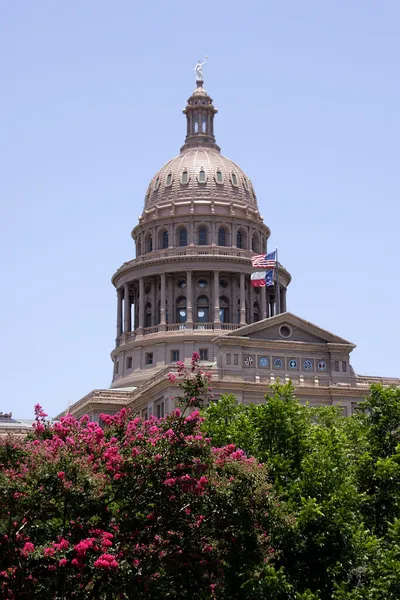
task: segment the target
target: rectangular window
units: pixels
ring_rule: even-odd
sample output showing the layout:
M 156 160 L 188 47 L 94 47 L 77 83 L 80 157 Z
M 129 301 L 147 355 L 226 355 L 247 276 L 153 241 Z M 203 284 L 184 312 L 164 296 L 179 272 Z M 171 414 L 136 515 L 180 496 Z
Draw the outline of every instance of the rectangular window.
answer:
M 148 408 L 148 414 L 149 418 L 152 416 L 153 412 L 153 408 L 154 407 L 150 406 Z
M 119 361 L 116 361 L 115 364 L 115 374 L 118 374 L 119 368 Z
M 201 349 L 199 350 L 200 356 L 200 360 L 204 361 L 208 360 L 208 349 Z
M 132 367 L 132 357 L 130 356 L 126 358 L 126 369 L 131 369 Z
M 145 358 L 145 364 L 148 365 L 152 365 L 153 363 L 153 353 L 146 353 Z
M 179 361 L 179 350 L 171 350 L 171 362 L 175 362 Z
M 155 408 L 156 408 L 156 414 L 157 418 L 163 418 L 164 416 L 164 402 L 162 401 L 157 404 Z
M 226 354 L 226 364 L 229 365 L 231 364 L 231 354 Z
M 346 361 L 342 361 L 342 371 L 345 372 L 347 371 L 347 363 Z
M 339 361 L 335 361 L 334 367 L 335 365 L 335 371 L 338 372 L 339 372 Z
M 234 354 L 234 365 L 238 365 L 239 363 L 239 356 L 238 354 Z

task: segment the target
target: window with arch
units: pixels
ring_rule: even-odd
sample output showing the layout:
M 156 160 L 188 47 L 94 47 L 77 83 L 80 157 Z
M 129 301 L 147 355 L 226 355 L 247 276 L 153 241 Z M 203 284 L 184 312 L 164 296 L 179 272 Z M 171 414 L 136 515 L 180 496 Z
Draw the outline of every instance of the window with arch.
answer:
M 223 323 L 229 323 L 229 317 L 230 319 L 229 310 L 229 300 L 226 296 L 222 296 L 219 298 L 220 314 L 220 321 Z
M 158 175 L 157 177 L 154 184 L 154 190 L 157 191 L 159 187 L 160 183 L 160 178 Z
M 238 230 L 236 236 L 236 247 L 240 249 L 243 249 L 244 247 L 244 235 L 242 231 L 243 230 Z
M 187 300 L 185 296 L 179 296 L 176 301 L 176 323 L 185 323 L 187 319 Z
M 182 173 L 181 179 L 181 183 L 184 185 L 188 184 L 189 180 L 189 173 L 187 169 L 183 169 L 185 170 Z
M 206 227 L 205 226 L 201 226 L 198 230 L 198 244 L 201 245 L 207 245 L 208 241 L 208 231 Z
M 236 173 L 232 172 L 231 175 L 231 180 L 233 185 L 237 187 L 238 186 L 238 182 Z
M 226 246 L 227 244 L 227 232 L 225 228 L 226 227 L 220 227 L 218 231 L 218 245 L 221 246 Z
M 201 168 L 199 172 L 199 174 L 198 179 L 199 183 L 205 183 L 206 181 L 206 174 L 204 168 Z
M 196 309 L 197 322 L 202 323 L 210 322 L 209 321 L 209 300 L 207 296 L 203 295 L 202 295 L 197 298 Z
M 260 308 L 258 303 L 256 300 L 253 305 L 253 322 L 256 322 L 260 320 Z
M 248 190 L 249 192 L 249 185 L 248 181 L 246 177 L 244 177 L 243 182 L 244 182 L 244 186 L 247 192 Z
M 168 173 L 168 174 L 166 178 L 166 186 L 171 186 L 172 182 L 172 173 Z
M 202 118 L 202 133 L 206 133 L 206 118 L 204 115 Z
M 188 242 L 188 239 L 187 230 L 185 227 L 181 227 L 178 231 L 178 246 L 182 247 L 187 246 Z
M 146 247 L 146 253 L 152 252 L 153 250 L 153 240 L 151 235 L 149 233 L 146 238 L 145 249 Z
M 145 327 L 151 327 L 152 323 L 152 310 L 151 303 L 149 302 L 147 302 L 145 306 Z
M 195 117 L 194 122 L 194 133 L 198 133 L 199 131 L 199 124 L 198 117 Z
M 257 233 L 254 233 L 252 237 L 252 251 L 258 253 L 260 252 L 259 237 Z
M 164 230 L 162 233 L 161 239 L 161 243 L 162 249 L 167 249 L 169 245 L 169 238 L 168 231 Z
M 220 184 L 224 183 L 223 182 L 223 175 L 221 170 L 219 168 L 216 172 L 216 182 Z

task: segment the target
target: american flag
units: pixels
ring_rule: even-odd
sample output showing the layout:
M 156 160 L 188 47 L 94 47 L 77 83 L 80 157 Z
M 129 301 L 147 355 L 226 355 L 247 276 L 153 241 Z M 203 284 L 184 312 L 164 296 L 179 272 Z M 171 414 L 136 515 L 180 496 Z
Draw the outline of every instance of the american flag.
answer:
M 256 268 L 264 268 L 271 269 L 275 268 L 276 264 L 276 251 L 275 251 L 268 254 L 258 255 L 252 257 L 252 266 Z

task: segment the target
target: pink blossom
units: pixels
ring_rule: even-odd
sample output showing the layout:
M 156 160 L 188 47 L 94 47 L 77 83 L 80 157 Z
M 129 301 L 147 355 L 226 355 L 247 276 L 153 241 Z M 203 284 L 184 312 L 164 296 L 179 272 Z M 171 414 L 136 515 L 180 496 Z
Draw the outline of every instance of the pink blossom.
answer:
M 175 374 L 171 373 L 169 373 L 168 376 L 168 378 L 171 383 L 175 383 L 177 379 L 177 376 Z
M 26 557 L 27 556 L 35 551 L 35 547 L 33 543 L 27 541 L 21 551 L 21 554 Z
M 63 471 L 61 471 L 57 473 L 57 477 L 60 479 L 64 479 L 65 477 L 65 472 Z

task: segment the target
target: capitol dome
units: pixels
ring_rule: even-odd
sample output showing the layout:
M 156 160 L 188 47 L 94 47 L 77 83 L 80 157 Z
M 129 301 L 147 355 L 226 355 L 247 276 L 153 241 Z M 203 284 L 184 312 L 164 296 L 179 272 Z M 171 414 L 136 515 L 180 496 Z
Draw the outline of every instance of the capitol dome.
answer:
M 256 196 L 251 181 L 239 166 L 231 160 L 223 156 L 214 148 L 188 148 L 183 150 L 181 154 L 168 161 L 156 174 L 151 181 L 146 194 L 145 208 L 149 208 L 157 204 L 172 201 L 176 203 L 186 201 L 206 199 L 227 202 L 237 202 L 257 207 Z
M 257 210 L 257 202 L 255 192 L 250 180 L 239 166 L 229 159 L 221 155 L 219 146 L 215 143 L 214 128 L 214 116 L 218 110 L 212 105 L 212 100 L 202 86 L 202 81 L 197 81 L 197 87 L 188 100 L 188 104 L 184 110 L 187 120 L 187 133 L 184 145 L 181 149 L 181 154 L 168 161 L 155 175 L 148 186 L 145 199 L 145 210 L 163 203 L 172 202 L 176 203 L 206 199 L 228 203 L 233 202 L 251 206 Z

